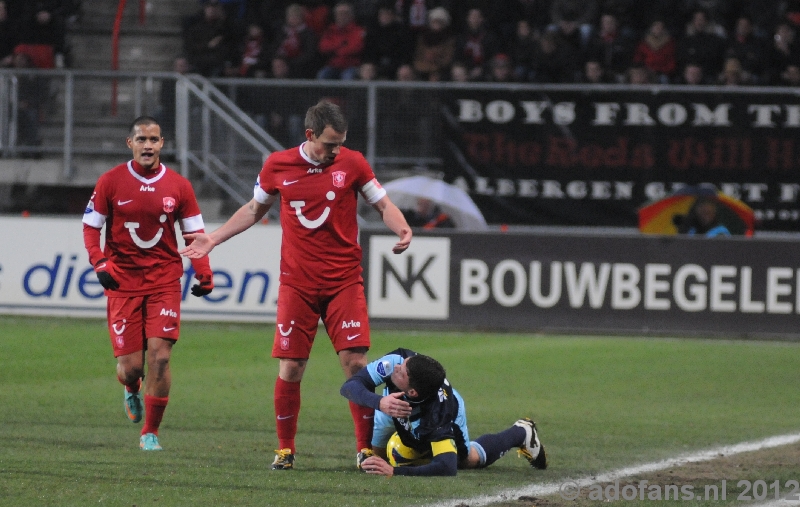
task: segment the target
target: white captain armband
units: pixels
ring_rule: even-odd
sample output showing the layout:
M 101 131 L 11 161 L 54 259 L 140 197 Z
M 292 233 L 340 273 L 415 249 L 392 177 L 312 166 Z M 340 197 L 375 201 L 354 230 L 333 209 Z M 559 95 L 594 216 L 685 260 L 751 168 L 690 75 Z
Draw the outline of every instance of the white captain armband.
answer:
M 254 190 L 254 198 L 258 203 L 271 206 L 278 198 L 278 194 L 270 194 L 264 191 L 260 186 L 256 186 Z
M 384 197 L 387 193 L 377 180 L 375 177 L 362 187 L 360 191 L 364 197 L 370 204 L 374 204 Z
M 85 224 L 98 229 L 102 229 L 106 221 L 106 216 L 94 210 L 92 203 L 90 201 L 90 205 L 85 209 L 82 221 Z
M 203 220 L 202 215 L 197 215 L 190 217 L 184 218 L 180 220 L 181 226 L 181 230 L 189 233 L 197 231 L 204 228 L 204 224 Z

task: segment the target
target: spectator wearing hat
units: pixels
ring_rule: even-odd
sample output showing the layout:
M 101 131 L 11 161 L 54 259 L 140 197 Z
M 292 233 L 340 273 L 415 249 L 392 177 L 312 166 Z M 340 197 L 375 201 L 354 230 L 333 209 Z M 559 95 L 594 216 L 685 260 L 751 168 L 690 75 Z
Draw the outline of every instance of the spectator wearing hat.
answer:
M 428 12 L 428 27 L 417 37 L 413 61 L 414 70 L 422 77 L 427 80 L 439 80 L 446 75 L 450 65 L 453 61 L 455 52 L 456 38 L 451 29 L 451 17 L 447 10 L 441 7 L 437 7 Z

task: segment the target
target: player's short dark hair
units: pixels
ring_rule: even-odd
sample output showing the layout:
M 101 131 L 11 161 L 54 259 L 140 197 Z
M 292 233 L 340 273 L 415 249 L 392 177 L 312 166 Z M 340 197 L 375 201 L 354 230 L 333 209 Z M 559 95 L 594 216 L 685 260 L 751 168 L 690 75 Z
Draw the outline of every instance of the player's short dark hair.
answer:
M 325 128 L 329 126 L 335 131 L 339 133 L 343 133 L 347 132 L 348 124 L 346 119 L 339 106 L 329 101 L 323 99 L 313 106 L 308 109 L 305 119 L 305 128 L 311 130 L 317 137 L 321 136 Z
M 140 126 L 153 125 L 160 126 L 159 122 L 154 118 L 150 116 L 140 116 L 133 121 L 130 126 L 129 131 L 129 137 L 133 137 L 134 133 L 136 127 Z
M 424 399 L 437 393 L 445 379 L 446 375 L 444 367 L 436 360 L 428 356 L 419 354 L 409 358 L 406 363 L 406 368 L 408 373 L 409 387 L 416 390 L 420 399 Z

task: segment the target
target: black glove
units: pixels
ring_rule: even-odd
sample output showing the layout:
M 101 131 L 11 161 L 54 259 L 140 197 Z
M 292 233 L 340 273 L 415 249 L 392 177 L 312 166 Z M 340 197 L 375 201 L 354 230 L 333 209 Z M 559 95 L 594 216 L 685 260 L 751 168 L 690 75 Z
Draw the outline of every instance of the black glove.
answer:
M 113 263 L 106 258 L 102 258 L 95 264 L 94 269 L 101 285 L 108 290 L 115 290 L 119 289 L 119 284 L 116 280 L 113 275 L 117 273 L 117 268 Z
M 192 286 L 191 290 L 191 294 L 196 297 L 202 297 L 207 295 L 211 293 L 214 287 L 212 274 L 202 274 L 198 273 L 194 276 L 200 283 Z

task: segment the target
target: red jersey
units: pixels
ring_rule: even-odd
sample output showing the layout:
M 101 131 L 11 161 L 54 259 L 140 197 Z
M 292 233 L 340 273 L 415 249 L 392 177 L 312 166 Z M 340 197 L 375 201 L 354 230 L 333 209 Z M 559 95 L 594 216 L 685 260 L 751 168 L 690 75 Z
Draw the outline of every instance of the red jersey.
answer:
M 106 292 L 107 296 L 126 297 L 171 291 L 180 291 L 180 280 L 183 274 L 183 263 L 178 251 L 175 222 L 180 219 L 182 232 L 194 232 L 205 228 L 193 189 L 189 180 L 160 163 L 160 169 L 147 176 L 142 176 L 144 170 L 132 160 L 108 171 L 99 178 L 92 196 L 84 213 L 83 224 L 99 229 L 106 225 L 105 245 L 102 253 L 120 269 L 116 279 L 120 286 L 119 290 Z M 98 259 L 89 259 L 94 263 Z
M 303 151 L 302 146 L 272 153 L 265 162 L 255 187 L 254 198 L 262 204 L 271 203 L 280 192 L 280 215 L 282 234 L 280 283 L 309 288 L 342 286 L 361 281 L 361 249 L 358 243 L 357 200 L 360 191 L 372 205 L 387 194 L 377 181 L 371 168 L 361 153 L 342 147 L 334 162 L 327 166 L 311 160 Z

